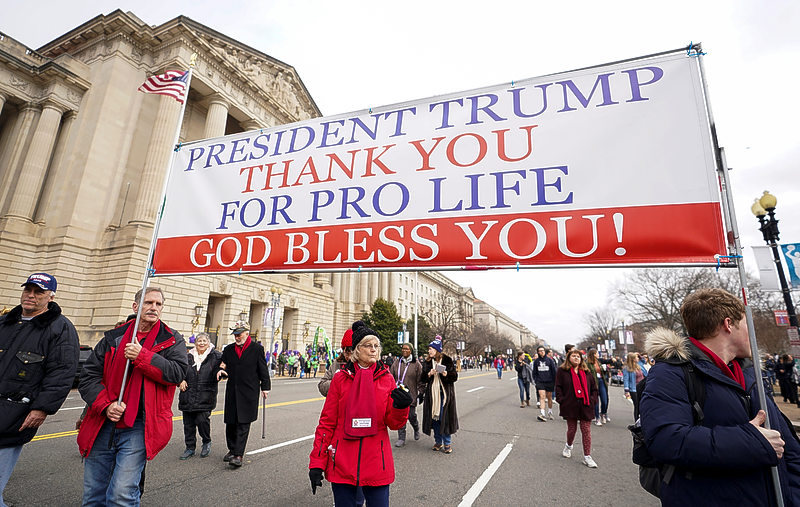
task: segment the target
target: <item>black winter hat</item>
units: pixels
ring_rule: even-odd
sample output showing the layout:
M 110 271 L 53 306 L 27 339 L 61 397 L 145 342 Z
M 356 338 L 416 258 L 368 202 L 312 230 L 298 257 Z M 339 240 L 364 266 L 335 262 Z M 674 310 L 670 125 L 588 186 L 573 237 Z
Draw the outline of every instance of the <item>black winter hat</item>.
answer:
M 351 327 L 352 329 L 352 347 L 355 348 L 359 343 L 363 339 L 368 336 L 373 336 L 378 337 L 376 332 L 368 327 L 364 322 L 360 320 L 353 323 Z

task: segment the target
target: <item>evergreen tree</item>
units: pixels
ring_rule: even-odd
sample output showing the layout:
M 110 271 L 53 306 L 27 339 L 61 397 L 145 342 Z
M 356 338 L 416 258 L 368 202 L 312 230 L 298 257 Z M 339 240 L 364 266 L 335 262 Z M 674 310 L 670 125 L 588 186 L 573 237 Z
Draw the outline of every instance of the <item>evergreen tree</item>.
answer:
M 372 305 L 370 311 L 363 314 L 362 319 L 367 326 L 376 331 L 381 341 L 383 354 L 392 354 L 396 356 L 400 354 L 400 347 L 397 343 L 397 333 L 403 330 L 403 322 L 394 303 L 381 298 L 377 298 Z

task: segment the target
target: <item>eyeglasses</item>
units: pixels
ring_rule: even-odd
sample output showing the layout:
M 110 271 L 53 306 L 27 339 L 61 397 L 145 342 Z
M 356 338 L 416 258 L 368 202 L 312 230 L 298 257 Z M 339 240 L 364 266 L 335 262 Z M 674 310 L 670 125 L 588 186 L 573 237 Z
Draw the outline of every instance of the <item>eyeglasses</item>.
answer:
M 374 344 L 366 344 L 360 345 L 357 347 L 362 348 L 376 350 L 380 349 L 381 348 L 380 344 L 376 344 L 372 343 Z

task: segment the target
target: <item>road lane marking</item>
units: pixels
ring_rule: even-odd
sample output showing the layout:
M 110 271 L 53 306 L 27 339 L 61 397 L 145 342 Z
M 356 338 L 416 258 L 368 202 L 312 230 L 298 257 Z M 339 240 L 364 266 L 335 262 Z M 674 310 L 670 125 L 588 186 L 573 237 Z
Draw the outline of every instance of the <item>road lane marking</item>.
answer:
M 63 407 L 58 410 L 58 412 L 70 410 L 77 410 L 81 409 L 81 410 L 86 406 L 81 406 L 79 407 L 75 407 L 63 408 Z
M 33 438 L 32 442 L 62 437 L 73 436 L 78 434 L 78 430 L 70 430 L 72 431 L 59 432 L 55 433 L 38 435 Z M 313 398 L 268 404 L 267 403 L 266 408 L 287 406 L 291 405 L 314 402 L 324 400 L 324 397 L 317 397 Z M 211 415 L 222 415 L 225 410 L 220 410 L 211 412 Z M 172 420 L 175 421 L 182 420 L 182 416 L 178 415 L 179 416 L 173 416 Z
M 504 447 L 495 459 L 466 493 L 458 507 L 471 507 L 482 491 L 510 453 L 519 435 L 515 435 L 510 443 Z
M 273 445 L 259 449 L 258 449 L 244 453 L 247 455 L 252 455 L 271 450 L 296 443 L 314 438 L 315 434 L 311 434 L 306 436 Z
M 485 386 L 480 386 L 475 388 L 474 388 L 467 391 L 465 392 L 470 393 L 485 388 Z

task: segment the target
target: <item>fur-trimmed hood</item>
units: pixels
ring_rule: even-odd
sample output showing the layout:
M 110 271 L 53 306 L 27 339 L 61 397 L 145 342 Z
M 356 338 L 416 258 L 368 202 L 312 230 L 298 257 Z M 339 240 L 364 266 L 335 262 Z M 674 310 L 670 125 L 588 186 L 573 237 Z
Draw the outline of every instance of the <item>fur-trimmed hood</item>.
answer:
M 683 338 L 673 331 L 662 327 L 657 327 L 646 334 L 645 343 L 645 350 L 648 355 L 655 360 L 672 361 L 688 361 L 692 356 L 690 349 L 690 343 L 687 338 Z

